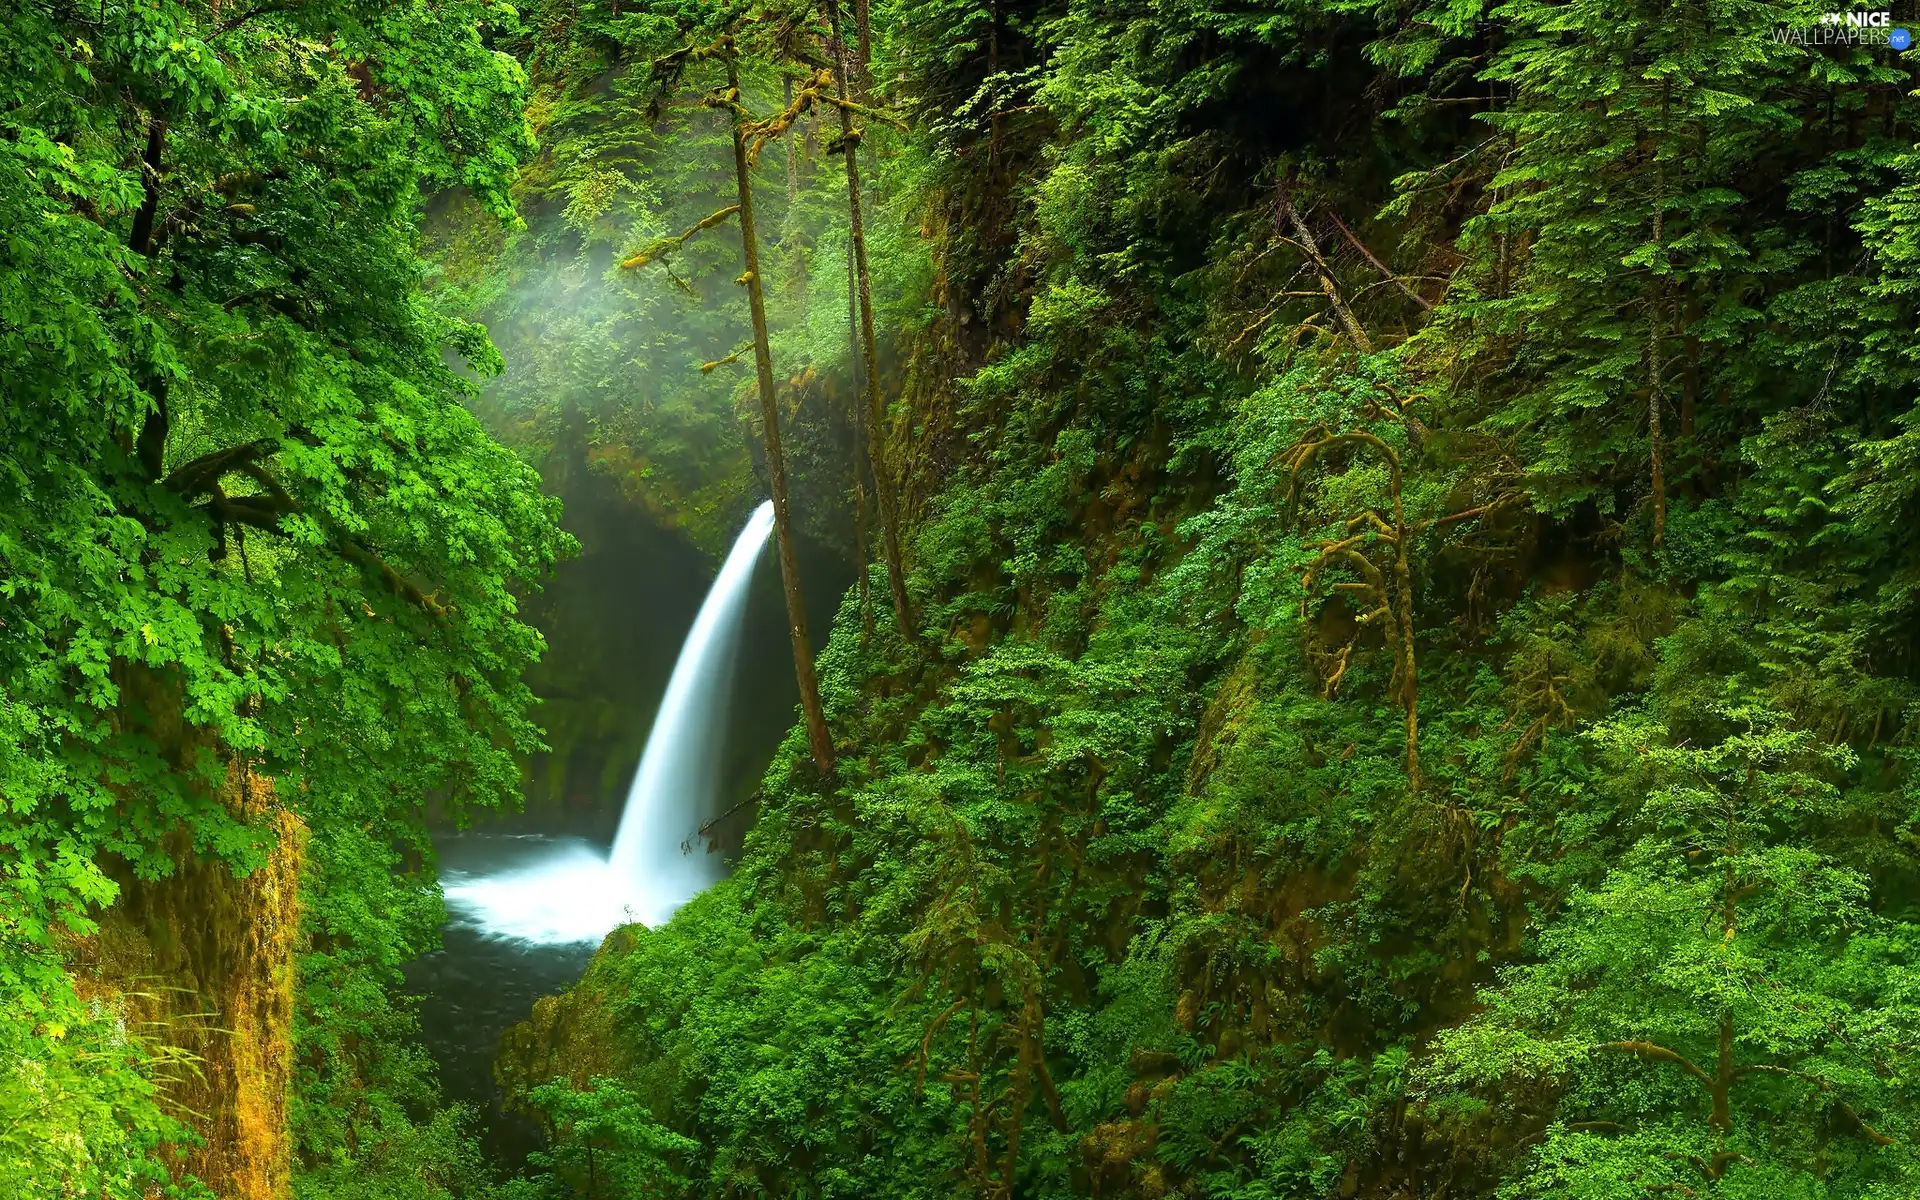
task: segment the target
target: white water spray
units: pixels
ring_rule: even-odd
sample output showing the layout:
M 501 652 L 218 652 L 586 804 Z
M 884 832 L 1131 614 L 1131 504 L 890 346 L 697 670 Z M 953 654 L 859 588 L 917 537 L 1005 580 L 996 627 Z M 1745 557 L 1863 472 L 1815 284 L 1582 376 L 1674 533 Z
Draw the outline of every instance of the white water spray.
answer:
M 767 501 L 753 513 L 725 561 L 684 643 L 631 786 L 609 863 L 615 876 L 637 881 L 662 918 L 714 879 L 710 856 L 699 852 L 697 831 L 703 817 L 711 814 L 742 615 L 754 565 L 774 523 L 773 505 Z M 693 853 L 683 853 L 682 841 L 691 841 Z
M 604 859 L 577 838 L 549 843 L 546 854 L 534 862 L 495 874 L 476 876 L 447 872 L 442 883 L 454 917 L 486 934 L 531 942 L 560 943 L 596 940 L 618 924 L 635 920 L 655 926 L 717 877 L 716 866 L 701 844 L 698 827 L 714 808 L 726 714 L 745 603 L 755 563 L 773 527 L 773 506 L 767 501 L 753 513 L 722 566 L 684 642 L 631 785 L 612 853 Z

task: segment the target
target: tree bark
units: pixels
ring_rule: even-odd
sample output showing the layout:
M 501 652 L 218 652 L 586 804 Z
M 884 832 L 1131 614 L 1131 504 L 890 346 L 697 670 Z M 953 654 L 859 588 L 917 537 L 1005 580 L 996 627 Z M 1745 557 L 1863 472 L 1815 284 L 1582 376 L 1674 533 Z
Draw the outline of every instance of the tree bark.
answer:
M 1394 572 L 1397 595 L 1397 619 L 1400 630 L 1401 668 L 1404 710 L 1404 732 L 1406 748 L 1406 769 L 1411 789 L 1418 793 L 1422 786 L 1418 736 L 1418 688 L 1413 619 L 1413 591 L 1410 563 L 1411 534 L 1405 520 L 1401 472 L 1397 456 L 1393 456 L 1391 479 L 1395 528 L 1395 551 Z
M 776 538 L 798 683 L 811 755 L 822 777 L 830 775 L 835 761 L 819 692 L 791 524 L 755 226 L 746 144 L 739 105 L 739 75 L 737 58 L 729 52 L 727 64 L 733 144 L 745 269 L 743 280 L 747 286 L 754 339 L 758 388 L 763 408 L 763 433 L 775 518 Z
M 852 113 L 843 105 L 839 107 L 849 192 L 850 237 L 854 256 L 867 413 L 867 452 L 872 474 L 897 629 L 903 638 L 910 638 L 914 629 L 905 582 L 896 498 L 885 462 L 885 409 L 879 392 L 877 349 L 857 159 L 858 132 L 854 129 Z M 836 85 L 841 101 L 847 101 L 849 64 L 846 43 L 842 35 L 838 0 L 827 0 L 826 6 L 836 60 Z
M 195 1069 L 171 1081 L 161 1097 L 168 1109 L 199 1136 L 198 1144 L 170 1146 L 164 1155 L 176 1179 L 191 1175 L 225 1200 L 287 1200 L 291 1195 L 293 1148 L 290 1123 L 296 957 L 300 920 L 298 885 L 306 841 L 306 826 L 277 800 L 274 784 L 233 760 L 216 801 L 273 839 L 264 866 L 238 878 L 226 863 L 201 857 L 178 831 L 169 837 L 176 868 L 167 877 L 147 880 L 125 871 L 120 901 L 103 913 L 96 933 L 75 946 L 71 960 L 82 995 L 110 1000 L 130 1024 L 158 1030 L 161 1041 L 193 1057 Z
M 847 274 L 853 395 L 851 407 L 856 446 L 853 462 L 855 505 L 855 553 L 859 571 L 858 582 L 863 648 L 870 644 L 874 629 L 868 553 L 865 448 L 868 444 L 869 434 L 860 361 L 856 268 L 850 242 L 847 257 Z
M 161 173 L 167 133 L 167 122 L 158 115 L 149 119 L 146 146 L 142 162 L 143 200 L 135 214 L 129 240 L 129 249 L 144 257 L 152 254 L 155 225 L 161 189 Z M 143 379 L 143 386 L 153 400 L 153 409 L 141 426 L 136 442 L 136 456 L 150 481 L 161 479 L 170 427 L 167 380 L 156 373 Z
M 854 0 L 854 13 L 857 32 L 858 54 L 858 72 L 857 83 L 859 91 L 858 99 L 863 103 L 869 102 L 872 89 L 871 70 L 871 43 L 870 0 Z
M 1733 1027 L 1731 1014 L 1722 1012 L 1718 1039 L 1716 1072 L 1710 1088 L 1712 1103 L 1711 1125 L 1723 1136 L 1731 1131 L 1730 1094 L 1734 1074 L 1733 1059 Z
M 1664 481 L 1662 411 L 1663 404 L 1661 338 L 1661 313 L 1664 295 L 1661 279 L 1657 276 L 1651 281 L 1649 298 L 1650 324 L 1648 347 L 1648 412 L 1650 452 L 1650 470 L 1653 507 L 1653 546 L 1663 545 L 1667 513 L 1667 501 Z M 1653 220 L 1653 238 L 1657 251 L 1663 243 L 1663 180 L 1657 171 Z
M 798 137 L 787 139 L 786 178 L 787 201 L 789 220 L 797 200 L 798 192 Z M 789 75 L 783 75 L 783 96 L 786 107 L 791 107 L 793 99 L 793 78 Z
M 147 142 L 142 162 L 142 176 L 143 196 L 141 205 L 136 211 L 129 239 L 129 249 L 143 257 L 151 252 L 160 191 L 160 175 L 167 131 L 167 122 L 156 115 L 148 121 Z

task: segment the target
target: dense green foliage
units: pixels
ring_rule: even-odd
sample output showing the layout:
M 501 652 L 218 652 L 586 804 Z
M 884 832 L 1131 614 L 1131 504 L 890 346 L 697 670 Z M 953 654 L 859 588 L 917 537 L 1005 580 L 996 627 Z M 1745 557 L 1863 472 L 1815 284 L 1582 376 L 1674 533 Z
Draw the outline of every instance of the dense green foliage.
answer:
M 482 4 L 336 3 L 256 7 L 142 1 L 7 5 L 0 23 L 0 589 L 0 1038 L 7 1194 L 141 1196 L 156 1177 L 147 1150 L 180 1132 L 162 1101 L 172 1079 L 192 1106 L 199 1066 L 141 1054 L 170 1031 L 131 1028 L 97 987 L 82 1005 L 57 957 L 95 932 L 102 909 L 136 879 L 158 895 L 192 858 L 251 873 L 302 823 L 307 827 L 300 957 L 298 1140 L 308 1162 L 344 1162 L 412 1129 L 385 1057 L 404 1056 L 409 1024 L 386 991 L 437 926 L 438 898 L 420 867 L 427 796 L 456 811 L 513 794 L 519 754 L 537 744 L 521 672 L 540 652 L 539 636 L 517 620 L 514 590 L 539 578 L 565 546 L 533 471 L 491 440 L 465 405 L 475 386 L 449 365 L 448 350 L 484 372 L 498 363 L 483 333 L 425 297 L 417 234 L 423 190 L 463 184 L 504 219 L 516 163 L 527 147 L 520 66 L 482 40 L 511 11 Z M 213 944 L 247 936 L 249 916 L 201 912 Z M 218 1000 L 195 996 L 170 1011 L 204 1011 Z M 110 984 L 136 990 L 141 964 Z M 272 1059 L 272 1045 L 235 1051 Z
M 1920 1185 L 1912 1057 L 1919 1024 L 1912 506 L 1911 72 L 1885 47 L 1817 49 L 1774 38 L 1818 13 L 1774 5 L 1139 6 L 907 1 L 875 8 L 872 78 L 907 130 L 865 122 L 883 170 L 868 205 L 885 237 L 890 464 L 910 498 L 913 631 L 849 595 L 821 664 L 841 765 L 830 785 L 811 780 L 797 733 L 774 766 L 738 873 L 664 927 L 604 951 L 592 992 L 624 1031 L 620 1098 L 700 1148 L 671 1155 L 678 1195 L 1899 1196 Z M 649 84 L 652 58 L 728 26 L 773 69 L 804 79 L 821 42 L 817 10 L 547 4 L 531 13 L 539 88 L 587 111 Z M 772 289 L 803 288 L 776 352 L 801 437 L 845 418 L 845 290 L 831 171 L 804 153 Z M 597 232 L 603 266 L 700 216 L 654 182 L 713 162 L 702 125 L 676 117 L 645 161 L 556 127 L 573 197 L 636 196 Z M 578 1195 L 625 1195 L 573 1166 L 550 1179 Z M 668 447 L 602 413 L 602 438 Z M 845 511 L 846 481 L 810 502 Z
M 316 1200 L 685 1196 L 1699 1197 L 1888 1200 L 1920 1191 L 1919 402 L 1920 118 L 1907 59 L 1882 46 L 1809 46 L 1773 34 L 1819 23 L 1807 4 L 1106 4 L 1077 0 L 893 0 L 873 7 L 855 89 L 887 408 L 882 461 L 905 506 L 912 629 L 894 621 L 858 449 L 847 204 L 824 6 L 540 0 L 519 13 L 478 2 L 31 5 L 0 14 L 0 501 L 0 1183 L 23 1195 L 143 1195 L 191 1137 L 165 1093 L 196 1066 L 67 969 L 124 894 L 212 860 L 252 879 L 304 824 L 293 1113 L 299 1194 Z M 424 833 L 429 801 L 453 817 L 512 793 L 536 739 L 526 678 L 542 647 L 515 600 L 568 548 L 532 465 L 581 455 L 653 516 L 716 548 L 761 489 L 728 130 L 733 104 L 754 118 L 762 253 L 795 499 L 813 533 L 869 560 L 819 659 L 838 770 L 821 779 L 797 727 L 774 760 L 736 873 L 661 927 L 610 940 L 583 989 L 618 1051 L 553 1045 L 556 1077 L 514 1081 L 550 1135 L 521 1178 L 499 1185 L 435 1087 L 394 983 L 439 919 Z M 716 93 L 737 50 L 745 86 Z

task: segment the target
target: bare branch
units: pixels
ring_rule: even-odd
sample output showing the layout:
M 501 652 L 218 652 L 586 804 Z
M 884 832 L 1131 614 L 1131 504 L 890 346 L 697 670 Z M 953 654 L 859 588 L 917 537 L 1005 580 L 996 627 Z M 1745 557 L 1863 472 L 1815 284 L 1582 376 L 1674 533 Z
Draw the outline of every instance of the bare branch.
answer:
M 1385 281 L 1393 284 L 1424 311 L 1431 311 L 1433 305 L 1413 289 L 1396 273 L 1370 251 L 1339 218 L 1337 214 L 1329 211 L 1328 216 L 1343 235 L 1383 276 Z
M 1315 267 L 1322 289 L 1337 320 L 1362 353 L 1371 353 L 1372 345 L 1363 327 L 1341 297 L 1338 285 L 1312 234 L 1292 202 L 1290 187 L 1285 181 L 1276 190 L 1276 215 L 1285 219 L 1292 229 L 1297 243 Z

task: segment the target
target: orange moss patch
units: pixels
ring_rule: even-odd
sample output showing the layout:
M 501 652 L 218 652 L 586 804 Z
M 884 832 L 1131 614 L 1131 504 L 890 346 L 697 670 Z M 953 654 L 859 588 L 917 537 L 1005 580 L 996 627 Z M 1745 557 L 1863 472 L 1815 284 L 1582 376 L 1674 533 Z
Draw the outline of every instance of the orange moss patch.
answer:
M 73 942 L 68 958 L 82 995 L 114 1003 L 130 1025 L 189 1056 L 198 1070 L 164 1082 L 164 1103 L 201 1137 L 202 1145 L 176 1148 L 171 1158 L 177 1176 L 197 1178 L 223 1200 L 283 1200 L 291 1194 L 291 1143 L 288 1120 L 299 908 L 298 885 L 307 833 L 298 816 L 279 806 L 272 783 L 236 764 L 229 772 L 221 800 L 271 833 L 274 844 L 263 867 L 244 877 L 181 850 L 174 875 L 160 881 L 123 880 L 122 901 L 102 915 L 98 934 Z

